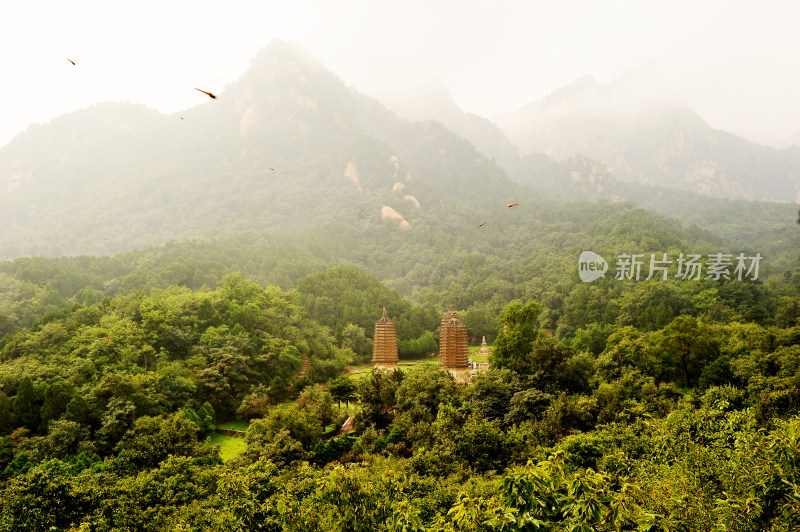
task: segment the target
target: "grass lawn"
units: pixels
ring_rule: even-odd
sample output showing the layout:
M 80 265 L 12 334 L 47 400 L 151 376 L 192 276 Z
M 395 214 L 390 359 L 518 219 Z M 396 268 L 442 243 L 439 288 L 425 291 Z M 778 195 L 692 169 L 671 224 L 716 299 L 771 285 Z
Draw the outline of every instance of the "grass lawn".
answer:
M 217 425 L 217 428 L 222 428 L 231 430 L 235 430 L 246 431 L 249 425 L 249 422 L 245 420 L 231 420 Z
M 240 437 L 223 435 L 218 433 L 213 433 L 210 438 L 212 444 L 216 444 L 220 446 L 220 456 L 224 463 L 234 458 L 243 452 L 246 447 L 245 439 Z
M 351 380 L 357 381 L 366 378 L 371 374 L 371 370 L 367 370 L 360 373 L 356 373 L 348 374 L 347 377 Z
M 428 357 L 428 358 L 412 360 L 399 360 L 398 367 L 402 370 L 404 370 L 417 365 L 439 365 L 441 360 L 437 357 Z M 351 367 L 351 371 L 359 371 L 359 373 L 352 373 L 347 375 L 348 378 L 352 380 L 358 380 L 366 378 L 370 375 L 373 367 L 372 364 L 369 364 L 356 367 Z
M 438 365 L 442 362 L 439 357 L 427 357 L 422 359 L 408 360 L 400 360 L 399 365 L 401 368 L 406 367 L 420 365 L 431 364 Z

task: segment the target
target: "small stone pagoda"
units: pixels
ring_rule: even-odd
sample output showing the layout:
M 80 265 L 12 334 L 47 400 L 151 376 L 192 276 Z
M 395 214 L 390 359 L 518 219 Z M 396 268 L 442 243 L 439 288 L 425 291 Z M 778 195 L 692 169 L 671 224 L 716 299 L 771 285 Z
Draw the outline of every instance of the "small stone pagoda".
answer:
M 443 316 L 440 337 L 440 351 L 441 365 L 449 370 L 459 370 L 469 368 L 468 339 L 466 326 L 462 323 L 459 316 L 453 310 L 451 305 L 449 311 Z
M 392 369 L 396 367 L 398 362 L 398 352 L 395 327 L 394 323 L 387 316 L 386 308 L 384 307 L 381 319 L 375 323 L 373 342 L 373 354 L 372 361 L 374 367 Z
M 481 347 L 479 353 L 479 355 L 489 355 L 490 353 L 485 337 L 484 335 L 482 338 L 482 342 Z
M 488 370 L 489 366 L 488 358 L 486 362 L 481 362 L 471 361 L 471 365 L 474 373 Z M 477 354 L 482 356 L 486 356 L 488 357 L 491 353 L 486 342 L 485 336 L 483 336 L 480 350 Z

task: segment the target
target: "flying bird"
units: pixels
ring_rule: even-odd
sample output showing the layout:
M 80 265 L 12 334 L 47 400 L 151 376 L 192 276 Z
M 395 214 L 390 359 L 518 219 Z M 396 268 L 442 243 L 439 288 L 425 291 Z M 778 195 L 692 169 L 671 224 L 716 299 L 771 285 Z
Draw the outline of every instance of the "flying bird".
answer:
M 274 171 L 275 171 L 275 169 L 271 167 L 270 166 L 269 170 Z
M 184 117 L 180 116 L 182 117 L 178 117 L 182 120 L 184 120 Z
M 508 203 L 508 208 L 510 208 L 518 205 L 518 203 L 510 203 L 509 205 Z
M 197 90 L 205 94 L 211 98 L 214 99 L 218 98 L 213 94 L 213 93 L 202 90 L 198 88 L 194 88 Z
M 72 65 L 76 65 L 76 63 L 70 59 L 68 57 L 67 59 Z
M 477 225 L 480 227 L 481 227 L 485 225 L 485 222 L 482 222 Z

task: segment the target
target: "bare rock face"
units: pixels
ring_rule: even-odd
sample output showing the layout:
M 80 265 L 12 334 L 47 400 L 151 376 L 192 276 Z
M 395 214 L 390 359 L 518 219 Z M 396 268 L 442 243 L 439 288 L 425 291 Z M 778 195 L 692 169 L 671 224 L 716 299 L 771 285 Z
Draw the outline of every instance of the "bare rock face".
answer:
M 410 202 L 418 208 L 422 208 L 419 201 L 415 196 L 406 194 L 403 199 Z
M 411 226 L 410 222 L 407 221 L 403 215 L 393 208 L 385 204 L 381 209 L 381 219 L 384 220 L 398 221 L 398 228 L 401 230 L 408 230 Z
M 358 171 L 356 164 L 351 160 L 347 165 L 344 172 L 344 176 L 350 180 L 357 188 L 360 193 L 363 193 L 363 188 L 360 182 Z

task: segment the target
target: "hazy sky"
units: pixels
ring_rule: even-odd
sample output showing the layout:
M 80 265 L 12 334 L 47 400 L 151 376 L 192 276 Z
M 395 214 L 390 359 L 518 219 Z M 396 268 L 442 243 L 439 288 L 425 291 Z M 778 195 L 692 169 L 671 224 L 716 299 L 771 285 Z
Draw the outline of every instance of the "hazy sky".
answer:
M 247 69 L 250 59 L 275 37 L 300 44 L 344 81 L 375 97 L 388 87 L 406 85 L 410 76 L 433 76 L 446 85 L 457 103 L 465 110 L 488 117 L 523 106 L 586 74 L 604 84 L 646 61 L 656 59 L 667 74 L 664 90 L 685 99 L 713 126 L 760 140 L 779 139 L 800 130 L 800 2 L 784 1 L 565 1 L 381 1 L 377 0 L 295 1 L 149 1 L 84 0 L 70 1 L 5 0 L 0 11 L 0 56 L 3 62 L 0 89 L 0 147 L 29 125 L 103 101 L 132 101 L 170 114 L 206 101 L 194 86 L 219 93 Z

